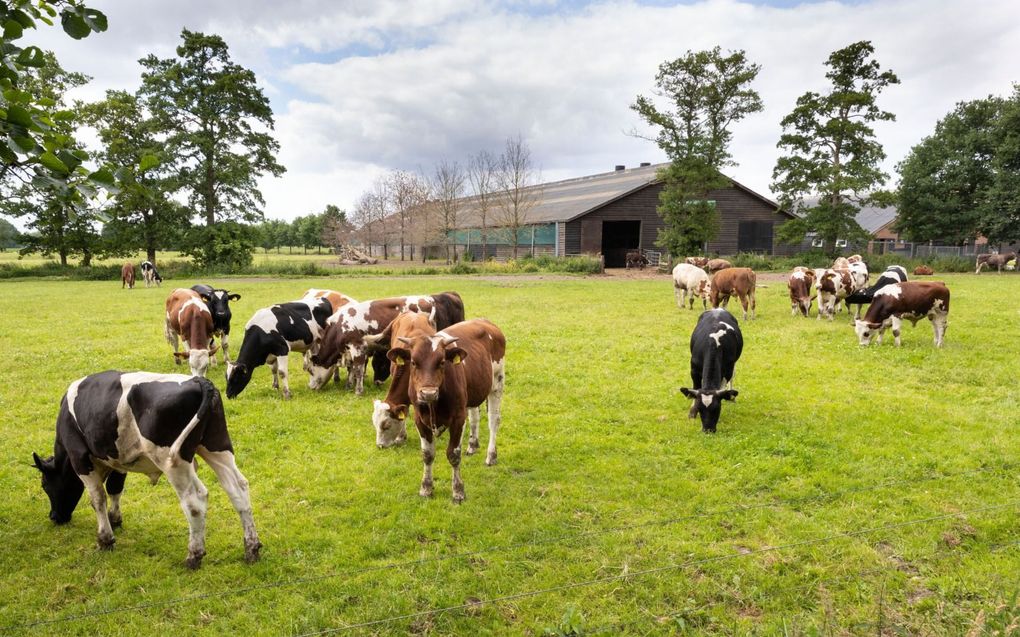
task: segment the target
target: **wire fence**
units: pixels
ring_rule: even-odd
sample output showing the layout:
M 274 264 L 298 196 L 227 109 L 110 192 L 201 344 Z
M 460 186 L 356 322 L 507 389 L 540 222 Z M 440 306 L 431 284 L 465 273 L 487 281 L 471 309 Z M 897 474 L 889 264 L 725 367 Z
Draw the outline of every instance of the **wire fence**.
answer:
M 826 501 L 835 501 L 847 496 L 902 486 L 936 482 L 978 475 L 1012 471 L 1015 467 L 1009 463 L 999 466 L 986 466 L 947 474 L 925 475 L 797 498 L 781 499 L 742 504 L 729 507 L 685 514 L 662 519 L 552 536 L 413 560 L 376 565 L 355 569 L 337 570 L 322 574 L 212 591 L 130 605 L 100 609 L 0 627 L 1 632 L 30 629 L 98 618 L 112 615 L 187 604 L 209 599 L 252 594 L 256 592 L 311 584 L 341 577 L 351 578 L 371 573 L 470 558 L 482 555 L 507 553 L 515 550 L 577 540 L 631 530 L 668 526 L 695 519 L 717 517 L 770 508 L 796 507 Z M 795 545 L 784 545 L 789 548 Z

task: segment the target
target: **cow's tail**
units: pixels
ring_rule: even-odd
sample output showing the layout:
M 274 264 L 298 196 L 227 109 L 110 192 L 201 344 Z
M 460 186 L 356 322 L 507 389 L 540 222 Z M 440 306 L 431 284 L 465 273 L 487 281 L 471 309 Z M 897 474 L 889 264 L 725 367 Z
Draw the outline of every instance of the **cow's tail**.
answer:
M 195 377 L 189 380 L 198 383 L 202 391 L 202 399 L 197 411 L 187 425 L 172 444 L 170 450 L 171 463 L 176 464 L 180 458 L 180 450 L 184 442 L 194 429 L 206 416 L 211 408 L 214 396 L 217 390 L 211 381 L 203 377 Z

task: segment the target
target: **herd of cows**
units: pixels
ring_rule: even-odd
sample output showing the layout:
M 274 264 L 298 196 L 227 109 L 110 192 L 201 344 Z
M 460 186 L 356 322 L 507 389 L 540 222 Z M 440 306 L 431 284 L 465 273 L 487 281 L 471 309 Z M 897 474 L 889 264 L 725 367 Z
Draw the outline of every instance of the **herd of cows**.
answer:
M 466 320 L 463 299 L 454 292 L 359 301 L 333 290 L 310 289 L 299 299 L 258 309 L 246 323 L 240 349 L 230 358 L 231 303 L 241 295 L 207 285 L 174 289 L 166 299 L 164 329 L 176 364 L 187 362 L 191 375 L 106 371 L 73 381 L 60 404 L 53 455 L 44 459 L 33 453 L 56 524 L 67 523 L 85 490 L 97 516 L 99 548 L 113 547 L 113 528 L 121 524 L 120 500 L 127 472 L 145 473 L 154 484 L 164 474 L 177 494 L 190 529 L 186 565 L 198 568 L 204 555 L 205 518 L 208 492 L 196 473 L 196 456 L 208 463 L 241 519 L 246 560 L 258 560 L 261 546 L 254 522 L 246 479 L 236 466 L 220 393 L 206 375 L 219 353 L 226 367 L 226 398 L 238 398 L 260 366 L 269 365 L 275 389 L 290 398 L 288 359 L 291 352 L 301 353 L 311 389 L 320 389 L 346 369 L 346 387 L 362 395 L 369 360 L 377 385 L 393 376 L 386 398 L 373 401 L 371 417 L 380 449 L 406 441 L 406 421 L 412 406 L 424 464 L 419 493 L 425 498 L 433 494 L 432 468 L 438 436 L 449 429 L 446 456 L 452 468 L 452 498 L 458 504 L 466 498 L 460 469 L 463 428 L 469 422 L 468 455 L 479 451 L 480 406 L 487 402 L 489 436 L 485 464 L 495 465 L 505 379 L 506 338 L 498 327 L 485 319 Z M 733 267 L 726 260 L 691 257 L 672 270 L 677 306 L 692 308 L 699 297 L 704 309 L 690 338 L 692 387 L 681 390 L 691 402 L 690 418 L 701 417 L 703 431 L 716 432 L 722 401 L 735 399 L 733 372 L 744 345 L 738 321 L 726 308 L 731 297 L 739 298 L 745 320 L 755 318 L 757 278 L 753 269 Z M 817 317 L 833 319 L 841 304 L 858 305 L 853 323 L 862 346 L 891 328 L 899 346 L 901 321 L 929 318 L 935 327 L 935 347 L 941 347 L 947 324 L 950 292 L 943 283 L 907 281 L 906 271 L 897 265 L 886 269 L 872 286 L 862 257 L 854 255 L 823 269 L 795 268 L 788 281 L 792 313 L 808 316 L 817 298 Z M 164 280 L 148 260 L 140 266 L 147 288 Z M 121 287 L 134 287 L 134 265 L 124 264 Z
M 874 337 L 880 344 L 886 329 L 892 328 L 896 346 L 900 346 L 901 323 L 904 319 L 915 323 L 926 316 L 933 324 L 935 348 L 942 347 L 948 323 L 950 292 L 944 283 L 907 281 L 907 271 L 899 265 L 889 266 L 870 287 L 870 275 L 861 255 L 836 259 L 830 268 L 813 269 L 801 266 L 795 267 L 788 280 L 792 315 L 808 317 L 813 303 L 817 299 L 817 319 L 825 317 L 832 321 L 841 304 L 845 304 L 848 314 L 852 305 L 858 307 L 852 318 L 860 345 L 867 346 Z M 701 298 L 704 311 L 693 330 L 690 341 L 690 370 L 693 388 L 680 388 L 684 395 L 693 401 L 689 417 L 700 417 L 704 432 L 715 432 L 724 400 L 734 400 L 738 393 L 732 386 L 735 365 L 743 350 L 743 337 L 736 318 L 726 310 L 730 296 L 737 296 L 742 306 L 744 320 L 755 318 L 756 274 L 752 269 L 732 266 L 727 260 L 689 257 L 672 270 L 677 307 L 693 309 L 696 298 Z M 869 306 L 862 320 L 860 315 L 864 304 Z M 931 274 L 931 269 L 916 272 Z

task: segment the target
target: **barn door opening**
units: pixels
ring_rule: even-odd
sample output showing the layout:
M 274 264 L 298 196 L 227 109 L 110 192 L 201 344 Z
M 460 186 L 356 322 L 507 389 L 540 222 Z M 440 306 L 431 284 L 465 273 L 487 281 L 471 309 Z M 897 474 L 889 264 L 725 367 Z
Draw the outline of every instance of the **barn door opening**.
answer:
M 740 221 L 738 227 L 738 252 L 747 252 L 771 254 L 773 246 L 773 221 Z
M 641 224 L 640 220 L 629 220 L 627 221 L 604 221 L 602 227 L 602 252 L 605 258 L 605 267 L 626 267 L 626 253 L 640 248 L 640 238 Z

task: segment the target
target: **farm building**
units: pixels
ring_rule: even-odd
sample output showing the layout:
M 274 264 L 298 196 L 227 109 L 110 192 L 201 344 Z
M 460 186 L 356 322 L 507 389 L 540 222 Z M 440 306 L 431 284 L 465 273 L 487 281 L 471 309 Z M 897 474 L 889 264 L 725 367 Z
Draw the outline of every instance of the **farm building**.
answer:
M 542 184 L 528 189 L 533 205 L 526 213 L 526 226 L 520 230 L 518 238 L 519 254 L 544 254 L 560 256 L 584 253 L 602 253 L 608 267 L 623 267 L 626 252 L 637 249 L 656 250 L 657 231 L 664 225 L 656 210 L 663 185 L 655 174 L 666 164 L 642 164 L 634 169 L 621 166 L 610 172 Z M 775 239 L 775 228 L 792 216 L 779 210 L 776 203 L 734 181 L 730 187 L 711 191 L 708 196 L 720 212 L 720 229 L 718 237 L 707 245 L 707 253 L 726 255 L 742 252 L 777 254 L 791 254 L 798 248 L 781 244 Z M 512 253 L 511 242 L 506 231 L 496 228 L 499 213 L 489 210 L 483 256 L 481 223 L 477 198 L 464 199 L 454 239 L 457 244 L 476 259 L 493 257 L 504 258 Z

